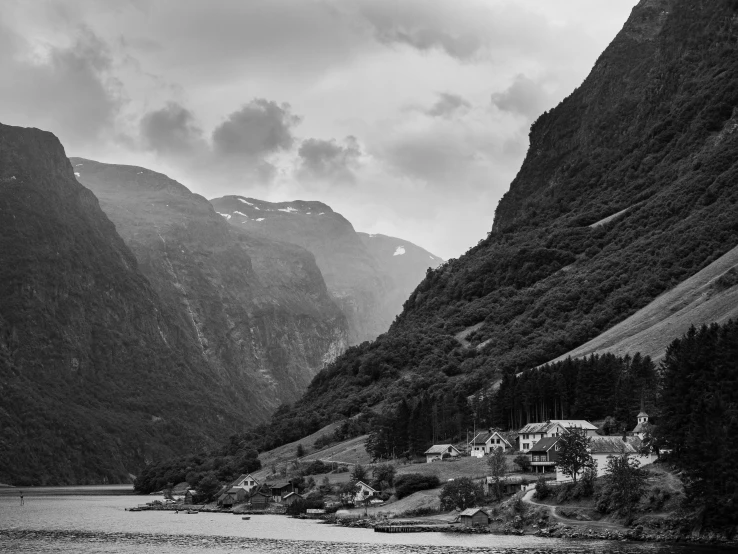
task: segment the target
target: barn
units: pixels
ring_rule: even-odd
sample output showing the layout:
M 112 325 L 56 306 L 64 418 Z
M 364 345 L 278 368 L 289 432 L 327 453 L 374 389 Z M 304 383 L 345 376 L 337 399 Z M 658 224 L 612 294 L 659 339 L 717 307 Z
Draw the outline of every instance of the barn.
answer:
M 488 526 L 490 521 L 490 518 L 487 512 L 481 508 L 468 508 L 460 513 L 460 521 L 462 525 L 467 527 Z

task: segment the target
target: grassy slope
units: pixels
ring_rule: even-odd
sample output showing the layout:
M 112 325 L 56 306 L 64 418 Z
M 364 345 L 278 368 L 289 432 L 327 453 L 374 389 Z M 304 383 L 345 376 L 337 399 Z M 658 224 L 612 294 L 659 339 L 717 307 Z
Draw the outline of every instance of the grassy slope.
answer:
M 560 356 L 552 361 L 559 361 L 569 357 L 576 358 L 608 352 L 618 355 L 633 354 L 637 352 L 650 356 L 657 361 L 663 357 L 668 346 L 675 337 L 682 336 L 691 325 L 700 326 L 707 323 L 723 323 L 738 316 L 738 284 L 722 289 L 715 282 L 732 268 L 738 269 L 738 248 L 737 246 L 696 274 L 660 296 L 631 316 L 583 345 Z

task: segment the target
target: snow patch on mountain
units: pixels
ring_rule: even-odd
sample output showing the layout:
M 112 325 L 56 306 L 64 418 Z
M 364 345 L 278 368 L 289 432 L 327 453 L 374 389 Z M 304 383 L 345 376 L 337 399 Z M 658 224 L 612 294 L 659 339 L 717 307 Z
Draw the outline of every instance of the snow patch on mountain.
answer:
M 404 246 L 398 246 L 395 251 L 393 255 L 393 256 L 404 255 L 406 252 Z
M 223 217 L 227 220 L 230 220 L 232 216 L 229 214 L 224 213 L 216 212 L 217 213 Z
M 285 208 L 279 208 L 278 211 L 289 213 L 295 212 L 299 211 L 292 207 L 289 207 Z

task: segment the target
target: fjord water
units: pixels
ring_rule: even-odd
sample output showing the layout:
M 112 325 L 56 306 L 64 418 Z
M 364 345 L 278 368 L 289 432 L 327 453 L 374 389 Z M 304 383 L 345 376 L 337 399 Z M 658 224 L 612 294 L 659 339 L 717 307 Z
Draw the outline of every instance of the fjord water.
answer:
M 309 552 L 332 553 L 352 552 L 357 554 L 370 553 L 508 552 L 513 553 L 529 552 L 572 553 L 576 552 L 623 553 L 657 553 L 674 552 L 685 554 L 713 552 L 712 548 L 675 545 L 628 543 L 605 541 L 571 541 L 544 538 L 491 535 L 460 535 L 443 533 L 389 534 L 374 533 L 371 529 L 353 529 L 272 515 L 254 515 L 247 522 L 232 514 L 202 513 L 195 515 L 165 511 L 127 512 L 127 508 L 152 500 L 152 497 L 126 496 L 98 494 L 104 490 L 91 488 L 81 496 L 78 489 L 25 490 L 25 505 L 21 507 L 18 491 L 0 491 L 0 552 L 29 553 L 126 553 L 154 552 L 167 554 L 171 552 L 222 553 L 239 552 L 295 554 Z

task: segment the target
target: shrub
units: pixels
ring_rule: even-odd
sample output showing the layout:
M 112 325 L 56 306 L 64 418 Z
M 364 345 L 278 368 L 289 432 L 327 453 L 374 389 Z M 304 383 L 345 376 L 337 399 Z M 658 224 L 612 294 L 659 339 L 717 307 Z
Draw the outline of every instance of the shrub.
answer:
M 482 487 L 467 477 L 464 477 L 447 483 L 440 492 L 440 499 L 442 508 L 446 510 L 458 509 L 462 510 L 474 506 L 483 499 L 483 494 Z
M 395 492 L 398 499 L 399 499 L 419 491 L 431 489 L 438 487 L 440 483 L 438 477 L 433 475 L 411 474 L 406 474 L 395 477 Z
M 548 483 L 543 477 L 539 477 L 535 487 L 535 492 L 534 497 L 539 500 L 544 500 L 552 495 L 552 489 Z

